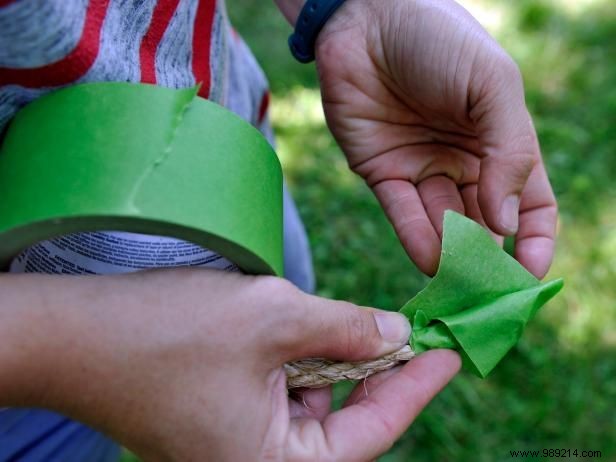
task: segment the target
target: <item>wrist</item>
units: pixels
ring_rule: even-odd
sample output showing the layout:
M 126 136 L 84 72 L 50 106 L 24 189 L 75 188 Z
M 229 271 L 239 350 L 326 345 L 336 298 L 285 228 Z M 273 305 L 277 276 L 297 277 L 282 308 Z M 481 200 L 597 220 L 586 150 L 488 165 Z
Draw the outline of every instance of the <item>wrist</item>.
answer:
M 331 18 L 344 4 L 346 0 L 308 0 L 303 7 L 297 19 L 294 32 L 290 36 L 288 41 L 291 53 L 300 63 L 309 63 L 315 60 L 315 48 L 317 39 L 323 28 Z
M 367 0 L 346 0 L 329 19 L 325 24 L 318 35 L 315 44 L 315 56 L 318 58 L 324 44 L 335 38 L 340 32 L 345 32 L 354 31 L 354 45 L 364 45 L 370 32 L 370 23 L 375 20 L 376 8 L 372 7 L 372 2 Z

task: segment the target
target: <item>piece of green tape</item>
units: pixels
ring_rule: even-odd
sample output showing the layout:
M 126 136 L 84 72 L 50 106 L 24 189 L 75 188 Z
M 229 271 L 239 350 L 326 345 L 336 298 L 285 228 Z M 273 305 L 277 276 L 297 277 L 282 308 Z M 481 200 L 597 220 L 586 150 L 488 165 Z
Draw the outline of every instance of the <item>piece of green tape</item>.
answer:
M 276 154 L 259 131 L 229 111 L 197 96 L 197 88 L 175 90 L 154 86 L 123 83 L 96 83 L 70 87 L 41 97 L 21 110 L 9 126 L 0 150 L 0 268 L 21 251 L 37 242 L 68 233 L 104 230 L 117 230 L 176 237 L 216 251 L 249 273 L 283 275 L 282 224 L 282 173 Z
M 417 353 L 436 348 L 456 349 L 461 355 L 465 368 L 483 378 L 493 369 L 518 342 L 526 325 L 534 316 L 539 308 L 563 288 L 563 279 L 542 283 L 531 274 L 518 262 L 497 245 L 485 229 L 472 220 L 454 212 L 445 212 L 442 250 L 438 273 L 427 286 L 399 310 L 413 322 L 411 345 Z

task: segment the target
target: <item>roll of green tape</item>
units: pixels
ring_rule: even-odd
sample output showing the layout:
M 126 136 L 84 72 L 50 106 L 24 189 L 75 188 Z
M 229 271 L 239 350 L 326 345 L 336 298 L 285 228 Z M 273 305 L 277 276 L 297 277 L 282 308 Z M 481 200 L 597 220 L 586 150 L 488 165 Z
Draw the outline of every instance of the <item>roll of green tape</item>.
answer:
M 148 85 L 121 83 L 97 83 L 69 87 L 40 98 L 20 111 L 9 126 L 0 150 L 0 265 L 4 265 L 22 250 L 40 241 L 65 234 L 101 230 L 116 230 L 176 237 L 216 251 L 249 273 L 283 275 L 282 229 L 282 173 L 276 154 L 258 130 L 224 108 L 198 97 L 196 88 L 176 90 Z

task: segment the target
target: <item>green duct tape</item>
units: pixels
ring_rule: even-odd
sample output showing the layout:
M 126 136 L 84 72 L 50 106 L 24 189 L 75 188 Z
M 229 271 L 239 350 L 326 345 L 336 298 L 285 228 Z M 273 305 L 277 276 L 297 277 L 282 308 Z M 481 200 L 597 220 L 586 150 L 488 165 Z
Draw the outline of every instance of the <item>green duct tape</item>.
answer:
M 413 322 L 411 344 L 417 353 L 436 348 L 456 349 L 461 355 L 464 367 L 479 376 L 486 377 L 493 369 L 518 342 L 526 326 L 542 306 L 563 288 L 563 279 L 543 283 L 538 280 L 502 249 L 480 225 L 468 218 L 448 210 L 445 214 L 441 259 L 437 274 L 424 289 L 399 310 Z
M 256 129 L 224 108 L 198 97 L 196 88 L 176 90 L 147 85 L 120 83 L 97 83 L 70 87 L 42 97 L 21 110 L 8 128 L 0 153 L 0 266 L 5 264 L 23 249 L 37 242 L 68 233 L 102 230 L 118 230 L 177 237 L 216 251 L 249 273 L 283 275 L 282 229 L 282 174 L 278 159 L 267 141 Z

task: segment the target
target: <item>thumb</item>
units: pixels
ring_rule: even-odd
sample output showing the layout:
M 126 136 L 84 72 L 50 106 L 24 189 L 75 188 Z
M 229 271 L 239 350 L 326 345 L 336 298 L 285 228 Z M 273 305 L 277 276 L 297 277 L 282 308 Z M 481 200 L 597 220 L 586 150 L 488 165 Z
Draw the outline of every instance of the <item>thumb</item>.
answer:
M 495 232 L 502 235 L 514 235 L 518 230 L 520 198 L 531 172 L 540 158 L 537 136 L 530 117 L 525 105 L 522 78 L 516 64 L 506 55 L 498 66 L 499 71 L 491 73 L 489 78 L 484 82 L 471 112 L 471 116 L 475 122 L 483 156 L 480 167 L 477 198 L 483 216 L 488 226 Z
M 344 361 L 355 361 L 375 358 L 397 350 L 409 342 L 411 327 L 407 318 L 401 314 L 357 306 L 347 302 L 331 300 L 298 292 L 298 296 L 293 304 L 295 329 L 291 329 L 291 337 L 287 335 L 287 343 L 281 350 L 285 361 L 314 357 L 322 357 Z

